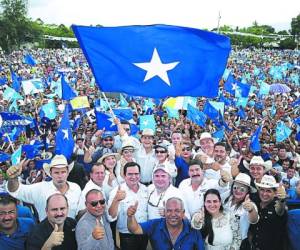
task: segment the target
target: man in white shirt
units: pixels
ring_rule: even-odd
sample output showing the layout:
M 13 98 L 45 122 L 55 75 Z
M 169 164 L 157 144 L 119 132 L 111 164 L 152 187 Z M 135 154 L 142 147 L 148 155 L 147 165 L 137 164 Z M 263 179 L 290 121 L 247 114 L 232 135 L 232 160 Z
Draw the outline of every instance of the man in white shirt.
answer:
M 204 194 L 207 190 L 212 188 L 217 189 L 221 193 L 225 192 L 229 190 L 229 186 L 228 184 L 231 179 L 229 174 L 225 171 L 221 171 L 222 178 L 220 180 L 210 179 L 205 178 L 204 175 L 203 166 L 201 162 L 197 160 L 192 160 L 189 165 L 189 174 L 190 178 L 184 180 L 179 184 L 179 189 L 183 195 L 183 199 L 185 202 L 188 211 L 191 216 L 196 212 L 200 210 L 203 206 L 204 200 Z
M 103 183 L 105 176 L 105 167 L 101 163 L 97 163 L 92 166 L 90 175 L 90 179 L 86 184 L 84 189 L 82 190 L 79 202 L 78 208 L 79 212 L 81 210 L 85 210 L 86 206 L 85 203 L 86 199 L 86 195 L 90 190 L 95 189 L 101 191 L 105 196 L 105 192 L 103 190 Z M 106 199 L 109 197 L 103 197 Z
M 165 203 L 169 198 L 174 197 L 181 198 L 179 199 L 183 200 L 183 196 L 180 190 L 172 185 L 172 171 L 170 168 L 169 164 L 160 164 L 154 168 L 153 175 L 153 183 L 148 188 L 148 220 L 164 217 L 164 209 Z M 186 208 L 185 211 L 185 215 L 187 218 L 191 218 Z
M 22 201 L 33 204 L 38 212 L 40 222 L 47 217 L 45 209 L 46 205 L 47 198 L 55 193 L 59 193 L 63 194 L 67 197 L 69 206 L 69 210 L 68 217 L 75 218 L 77 211 L 81 190 L 79 186 L 75 183 L 67 181 L 68 176 L 73 167 L 73 164 L 68 165 L 67 159 L 62 155 L 57 155 L 51 160 L 50 164 L 44 164 L 43 168 L 47 175 L 52 176 L 52 181 L 47 182 L 45 181 L 29 185 L 25 185 L 21 183 L 19 183 L 18 178 L 22 171 L 22 166 L 24 159 L 20 164 L 16 166 L 11 166 L 7 171 L 8 180 L 7 185 L 7 189 L 12 196 Z
M 124 176 L 125 182 L 111 191 L 108 203 L 108 212 L 111 220 L 113 221 L 117 220 L 117 228 L 119 232 L 120 236 L 120 248 L 123 250 L 145 250 L 147 246 L 148 240 L 147 236 L 143 235 L 135 235 L 130 233 L 127 227 L 127 210 L 129 207 L 138 203 L 136 218 L 138 222 L 143 222 L 147 221 L 147 199 L 148 195 L 147 188 L 143 184 L 139 183 L 140 179 L 140 165 L 134 162 L 130 162 L 125 164 L 124 169 Z

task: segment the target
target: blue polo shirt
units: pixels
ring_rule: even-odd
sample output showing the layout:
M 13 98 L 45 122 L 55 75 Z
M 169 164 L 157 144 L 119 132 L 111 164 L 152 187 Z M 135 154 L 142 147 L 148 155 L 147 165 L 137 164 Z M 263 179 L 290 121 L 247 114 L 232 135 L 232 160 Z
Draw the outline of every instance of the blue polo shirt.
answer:
M 11 235 L 7 236 L 7 235 L 1 232 L 0 233 L 0 250 L 24 250 L 25 248 L 25 242 L 27 239 L 29 233 L 33 227 L 34 225 L 34 220 L 30 218 L 17 218 L 18 227 L 17 228 L 16 232 Z
M 170 249 L 177 250 L 204 250 L 204 245 L 203 240 L 201 234 L 199 230 L 192 229 L 188 220 L 183 220 L 183 229 L 176 241 L 174 247 L 173 245 L 168 232 L 166 224 L 166 218 L 161 218 L 159 219 L 154 219 L 140 224 L 144 234 L 148 235 L 152 246 L 153 250 L 172 250 Z

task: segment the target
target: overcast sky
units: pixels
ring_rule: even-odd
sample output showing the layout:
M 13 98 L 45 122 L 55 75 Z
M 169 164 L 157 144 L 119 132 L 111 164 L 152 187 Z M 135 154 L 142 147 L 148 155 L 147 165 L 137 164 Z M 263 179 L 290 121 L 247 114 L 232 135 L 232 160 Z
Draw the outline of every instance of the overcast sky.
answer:
M 277 31 L 290 29 L 290 23 L 292 18 L 300 14 L 300 0 L 285 0 L 281 1 L 275 0 L 204 0 L 136 0 L 70 0 L 28 0 L 28 15 L 34 19 L 41 18 L 45 23 L 64 24 L 68 26 L 72 24 L 87 25 L 93 25 L 100 24 L 104 26 L 114 26 L 140 24 L 155 24 L 159 23 L 199 28 L 206 28 L 210 29 L 217 27 L 219 10 L 221 14 L 220 25 L 229 25 L 243 27 L 251 26 L 255 20 L 260 24 L 272 25 Z

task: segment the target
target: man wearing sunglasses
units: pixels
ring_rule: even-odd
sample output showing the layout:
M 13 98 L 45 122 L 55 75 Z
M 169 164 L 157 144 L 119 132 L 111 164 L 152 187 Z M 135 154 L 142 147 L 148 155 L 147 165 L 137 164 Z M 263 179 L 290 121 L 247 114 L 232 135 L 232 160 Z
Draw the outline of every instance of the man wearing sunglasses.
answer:
M 111 132 L 105 131 L 107 132 L 103 132 L 101 136 L 101 144 L 96 149 L 93 153 L 89 150 L 85 148 L 84 149 L 85 153 L 84 154 L 84 162 L 87 163 L 96 163 L 104 154 L 109 153 L 117 153 L 117 149 L 114 146 L 114 136 L 112 132 Z
M 104 215 L 106 207 L 106 201 L 102 192 L 96 189 L 91 189 L 93 190 L 88 191 L 85 197 L 85 203 L 87 212 L 82 216 L 77 225 L 75 233 L 76 233 L 76 238 L 79 250 L 84 249 L 84 250 L 95 249 L 114 250 L 114 242 L 112 237 L 112 233 L 109 222 L 107 220 L 106 216 Z

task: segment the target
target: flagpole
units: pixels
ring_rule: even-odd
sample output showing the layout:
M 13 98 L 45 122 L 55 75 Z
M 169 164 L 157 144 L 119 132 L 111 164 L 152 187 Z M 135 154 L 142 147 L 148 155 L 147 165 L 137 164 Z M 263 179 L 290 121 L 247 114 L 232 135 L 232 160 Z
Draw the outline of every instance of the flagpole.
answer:
M 220 26 L 220 22 L 221 18 L 220 12 L 219 10 L 218 18 L 217 31 L 217 33 L 221 33 L 219 31 Z
M 109 103 L 107 98 L 104 92 L 101 91 L 101 93 L 103 96 L 109 108 L 109 110 L 114 120 L 116 117 L 111 107 L 110 103 Z

